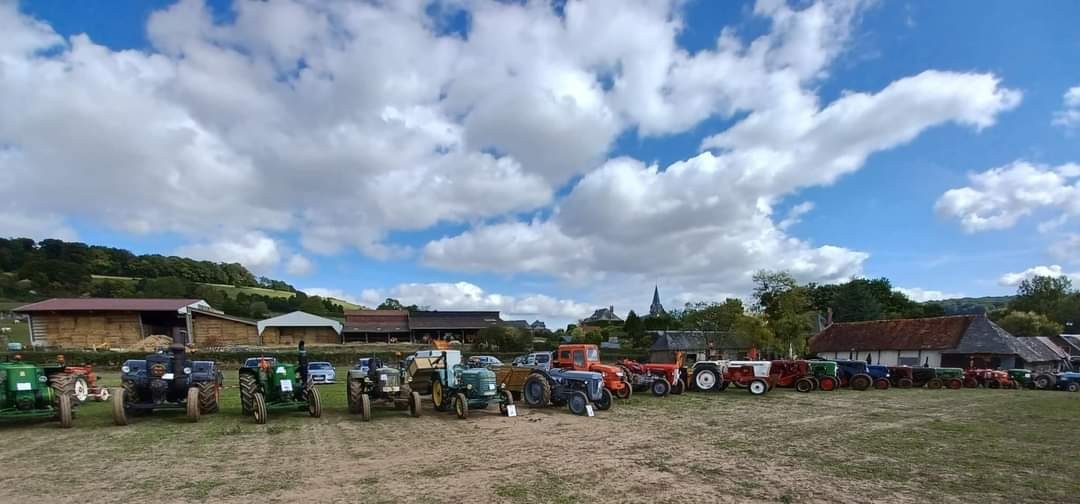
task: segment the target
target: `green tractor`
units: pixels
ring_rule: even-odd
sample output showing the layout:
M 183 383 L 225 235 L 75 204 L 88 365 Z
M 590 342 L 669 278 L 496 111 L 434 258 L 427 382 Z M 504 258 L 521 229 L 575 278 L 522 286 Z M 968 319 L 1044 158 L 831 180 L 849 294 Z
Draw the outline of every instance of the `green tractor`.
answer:
M 310 416 L 317 418 L 321 416 L 321 402 L 319 393 L 314 384 L 308 379 L 307 372 L 308 361 L 303 340 L 299 344 L 299 364 L 281 363 L 271 357 L 253 357 L 247 359 L 239 371 L 239 382 L 243 415 L 253 415 L 257 424 L 266 424 L 269 411 L 307 411 Z
M 493 402 L 498 402 L 501 414 L 507 414 L 509 405 L 513 405 L 513 398 L 509 389 L 498 387 L 495 372 L 483 367 L 468 368 L 462 364 L 461 352 L 457 350 L 430 350 L 417 352 L 406 360 L 406 379 L 412 391 L 430 391 L 436 411 L 453 410 L 459 419 L 468 418 L 470 410 L 485 409 Z
M 1016 383 L 1019 388 L 1031 389 L 1035 388 L 1032 372 L 1027 369 L 1008 369 L 1007 372 L 1012 381 Z
M 818 388 L 823 391 L 833 391 L 839 388 L 840 381 L 838 376 L 837 363 L 833 361 L 815 360 L 808 360 L 811 373 L 818 383 Z
M 421 413 L 421 395 L 403 384 L 404 373 L 399 369 L 387 366 L 379 358 L 360 358 L 353 368 L 349 370 L 347 384 L 347 400 L 350 413 L 360 414 L 363 421 L 370 421 L 372 417 L 372 401 L 379 401 L 399 409 L 408 409 L 411 416 L 419 417 Z
M 933 367 L 936 379 L 940 381 L 940 385 L 937 387 L 931 387 L 928 383 L 928 387 L 933 388 L 938 388 L 941 386 L 955 390 L 963 388 L 964 372 L 963 368 L 950 368 L 940 367 L 938 368 L 934 368 Z
M 62 428 L 70 428 L 73 422 L 74 412 L 74 390 L 75 376 L 62 372 L 63 365 L 41 366 L 16 360 L 0 363 L 0 419 L 57 418 Z

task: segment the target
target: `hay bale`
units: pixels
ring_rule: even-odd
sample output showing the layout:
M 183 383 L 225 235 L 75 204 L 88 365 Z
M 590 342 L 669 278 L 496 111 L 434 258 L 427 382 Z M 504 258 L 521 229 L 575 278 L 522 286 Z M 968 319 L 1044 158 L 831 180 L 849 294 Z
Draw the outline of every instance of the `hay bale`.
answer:
M 137 351 L 152 352 L 158 349 L 158 348 L 167 347 L 173 343 L 173 338 L 165 335 L 151 335 L 135 343 L 130 349 Z

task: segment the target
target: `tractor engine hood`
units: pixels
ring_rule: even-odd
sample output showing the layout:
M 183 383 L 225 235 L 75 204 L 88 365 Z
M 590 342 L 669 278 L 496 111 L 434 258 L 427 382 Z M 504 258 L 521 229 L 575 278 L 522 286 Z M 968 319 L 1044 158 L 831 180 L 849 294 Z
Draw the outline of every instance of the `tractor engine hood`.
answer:
M 605 377 L 610 376 L 614 377 L 618 376 L 622 374 L 622 370 L 616 366 L 604 364 L 592 364 L 590 367 L 590 371 L 602 373 Z

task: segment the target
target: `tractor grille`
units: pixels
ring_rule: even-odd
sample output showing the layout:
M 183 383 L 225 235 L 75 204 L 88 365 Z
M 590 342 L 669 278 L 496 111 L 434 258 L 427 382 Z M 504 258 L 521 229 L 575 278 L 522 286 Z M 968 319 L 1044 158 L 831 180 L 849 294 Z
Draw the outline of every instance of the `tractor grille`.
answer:
M 397 369 L 387 368 L 381 368 L 376 371 L 378 383 L 377 385 L 381 387 L 401 387 L 401 382 L 400 374 Z
M 160 377 L 165 374 L 166 368 L 164 364 L 158 363 L 154 363 L 150 368 L 151 376 L 156 377 Z
M 464 373 L 462 377 L 463 385 L 470 386 L 471 384 L 473 393 L 480 396 L 492 396 L 496 394 L 497 388 L 495 376 L 494 372 L 486 369 L 471 369 Z

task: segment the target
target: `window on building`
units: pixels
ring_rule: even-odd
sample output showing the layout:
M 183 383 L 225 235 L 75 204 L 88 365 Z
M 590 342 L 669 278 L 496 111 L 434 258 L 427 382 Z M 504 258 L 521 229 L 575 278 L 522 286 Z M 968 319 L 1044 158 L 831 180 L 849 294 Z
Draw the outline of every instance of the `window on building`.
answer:
M 921 364 L 919 361 L 918 357 L 898 357 L 898 364 L 902 366 L 917 366 Z

